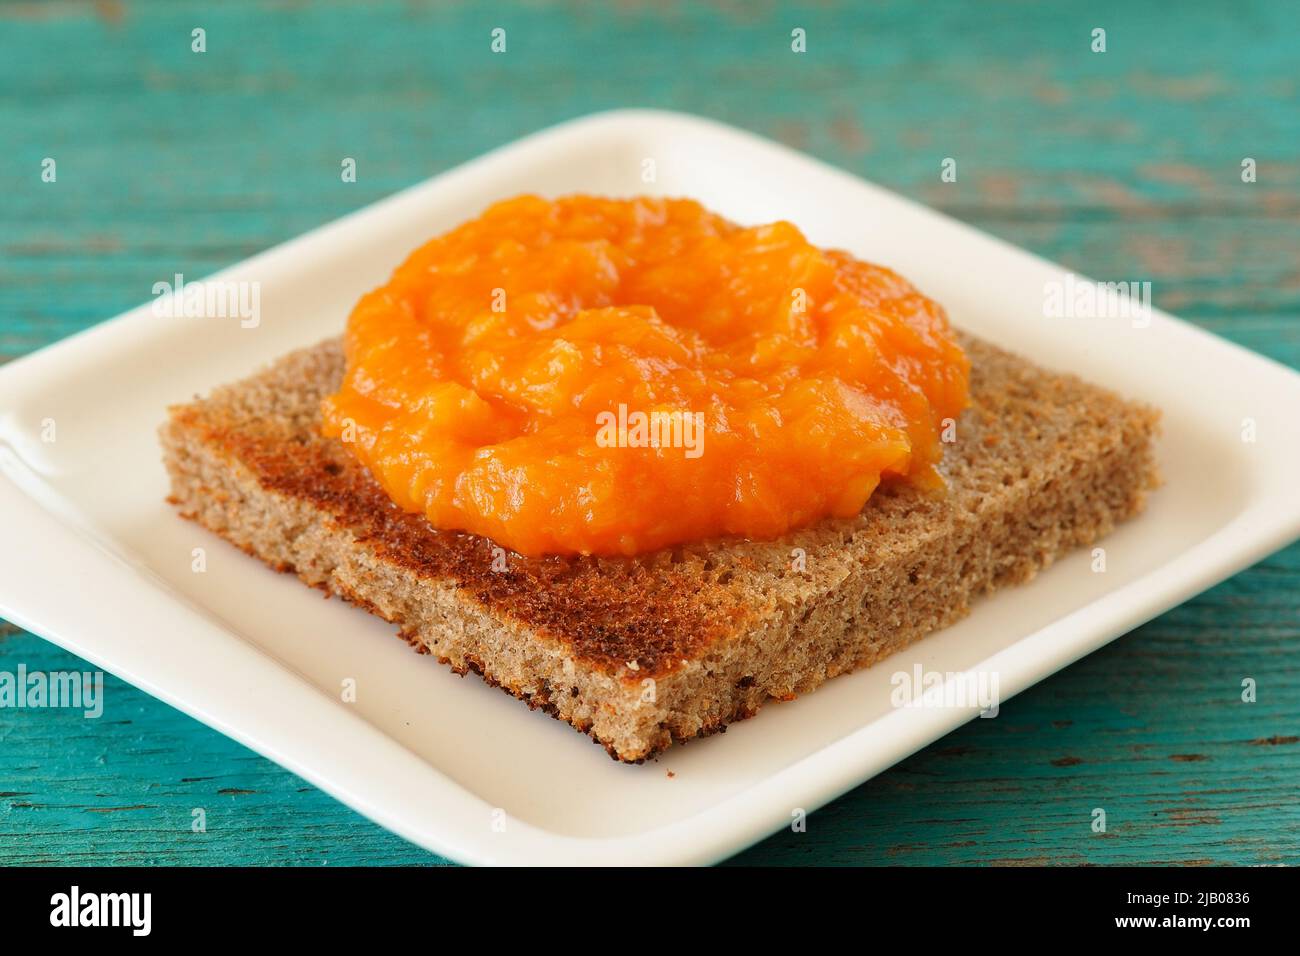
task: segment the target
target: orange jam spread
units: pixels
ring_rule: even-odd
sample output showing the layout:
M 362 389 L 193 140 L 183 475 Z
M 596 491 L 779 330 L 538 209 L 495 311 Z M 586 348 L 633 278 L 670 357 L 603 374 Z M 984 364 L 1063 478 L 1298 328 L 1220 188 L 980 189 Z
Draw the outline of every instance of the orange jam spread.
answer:
M 520 197 L 503 202 L 416 250 L 386 284 L 363 297 L 350 316 L 345 339 L 347 373 L 338 393 L 324 400 L 324 432 L 347 442 L 396 504 L 443 529 L 473 532 L 523 554 L 632 554 L 721 534 L 767 539 L 825 517 L 856 515 L 885 475 L 935 482 L 944 425 L 967 404 L 968 365 L 940 307 L 888 269 L 815 247 L 789 222 L 742 228 L 687 200 Z

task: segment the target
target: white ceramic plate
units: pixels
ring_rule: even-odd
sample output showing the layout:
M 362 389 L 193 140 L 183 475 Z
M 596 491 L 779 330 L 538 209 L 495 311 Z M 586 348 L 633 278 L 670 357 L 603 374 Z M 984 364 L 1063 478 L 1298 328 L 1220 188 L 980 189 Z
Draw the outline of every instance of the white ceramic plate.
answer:
M 1292 540 L 1300 531 L 1299 375 L 1160 313 L 1143 329 L 1126 320 L 1044 319 L 1044 283 L 1065 280 L 1063 270 L 856 178 L 746 133 L 684 115 L 631 111 L 593 116 L 538 134 L 229 269 L 219 279 L 261 282 L 261 324 L 155 316 L 148 305 L 0 369 L 0 508 L 8 546 L 0 551 L 0 613 L 264 754 L 411 841 L 458 861 L 514 863 L 703 863 L 726 857 L 839 795 L 975 716 L 975 708 L 894 708 L 890 675 L 903 670 L 997 673 L 1003 700 Z M 621 766 L 567 726 L 410 651 L 387 624 L 275 573 L 173 513 L 163 501 L 166 486 L 155 435 L 165 406 L 242 376 L 286 351 L 337 333 L 357 296 L 382 281 L 411 248 L 504 196 L 524 192 L 688 195 L 742 223 L 789 218 L 819 244 L 838 246 L 895 268 L 947 307 L 955 323 L 1052 367 L 1066 369 L 1162 407 L 1166 417 L 1159 455 L 1167 482 L 1144 515 L 1106 540 L 1107 571 L 1095 574 L 1085 552 L 1068 557 L 1026 586 L 983 600 L 967 620 L 886 661 L 642 766 Z M 344 678 L 357 681 L 357 702 L 339 700 Z M 206 573 L 191 571 L 196 546 L 207 551 Z M 1253 419 L 1257 441 L 1241 440 L 1245 419 Z

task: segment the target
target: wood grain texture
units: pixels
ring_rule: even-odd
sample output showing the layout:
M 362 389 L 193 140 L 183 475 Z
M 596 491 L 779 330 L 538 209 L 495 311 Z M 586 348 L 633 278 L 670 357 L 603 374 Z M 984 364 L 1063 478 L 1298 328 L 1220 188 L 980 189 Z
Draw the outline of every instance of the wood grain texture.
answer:
M 617 5 L 349 3 L 0 2 L 0 363 L 145 301 L 160 277 L 206 274 L 542 126 L 598 109 L 646 105 L 692 110 L 777 138 L 1098 279 L 1150 279 L 1157 305 L 1295 368 L 1300 360 L 1300 6 L 1275 2 L 1155 4 L 749 4 L 625 3 Z M 997 720 L 977 720 L 811 816 L 806 833 L 782 832 L 736 858 L 741 863 L 1300 863 L 1300 547 L 1292 546 L 1005 704 Z M 385 832 L 281 769 L 111 677 L 102 719 L 60 710 L 0 710 L 0 862 L 333 864 L 442 862 Z M 76 658 L 0 623 L 0 671 L 76 669 Z M 507 28 L 508 53 L 490 54 L 489 31 Z M 358 182 L 340 183 L 341 157 L 357 158 Z M 1088 50 L 1092 27 L 1107 29 L 1107 53 Z M 958 160 L 958 182 L 939 182 L 942 158 Z M 192 28 L 207 30 L 208 53 L 189 52 Z M 808 53 L 790 53 L 792 28 L 807 30 Z M 58 183 L 40 182 L 42 158 L 57 159 Z M 1242 678 L 1258 681 L 1258 702 L 1240 702 Z M 1241 182 L 1242 158 L 1258 161 L 1258 182 Z M 190 832 L 193 808 L 206 809 L 207 833 Z M 1093 808 L 1107 810 L 1107 833 L 1091 832 Z

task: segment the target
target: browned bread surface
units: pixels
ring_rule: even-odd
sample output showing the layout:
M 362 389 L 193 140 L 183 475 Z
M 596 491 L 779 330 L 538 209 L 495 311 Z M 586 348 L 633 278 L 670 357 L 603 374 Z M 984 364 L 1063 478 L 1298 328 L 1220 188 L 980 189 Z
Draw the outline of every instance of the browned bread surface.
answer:
M 972 361 L 972 401 L 944 455 L 947 493 L 926 492 L 903 482 L 883 486 L 855 519 L 827 521 L 773 542 L 712 541 L 636 558 L 523 558 L 474 535 L 434 530 L 423 517 L 401 512 L 342 444 L 319 435 L 319 402 L 339 385 L 344 363 L 338 339 L 290 354 L 265 371 L 193 403 L 173 407 L 161 433 L 173 501 L 181 512 L 271 565 L 393 621 L 407 640 L 463 674 L 470 670 L 591 735 L 619 760 L 640 761 L 675 742 L 722 729 L 773 699 L 790 699 L 841 673 L 864 667 L 967 614 L 971 598 L 1006 584 L 1024 582 L 1067 550 L 1090 543 L 1139 510 L 1156 482 L 1152 446 L 1159 415 L 1069 375 L 1051 373 L 967 335 L 961 339 Z

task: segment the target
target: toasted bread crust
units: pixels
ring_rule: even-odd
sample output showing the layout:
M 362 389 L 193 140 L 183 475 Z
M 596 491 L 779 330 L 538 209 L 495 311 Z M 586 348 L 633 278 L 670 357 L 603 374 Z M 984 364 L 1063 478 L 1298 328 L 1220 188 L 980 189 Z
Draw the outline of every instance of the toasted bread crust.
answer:
M 472 672 L 595 737 L 615 758 L 638 762 L 676 741 L 710 733 L 756 712 L 764 701 L 803 694 L 834 675 L 869 664 L 967 613 L 974 595 L 1027 578 L 1065 551 L 1090 542 L 1139 509 L 1155 480 L 1152 449 L 1157 413 L 1069 376 L 1046 372 L 978 340 L 963 338 L 972 360 L 972 406 L 961 420 L 943 467 L 949 488 L 938 495 L 901 482 L 882 487 L 856 519 L 824 522 L 774 542 L 711 541 L 634 558 L 524 558 L 473 535 L 434 530 L 422 516 L 400 512 L 344 445 L 319 435 L 319 400 L 337 386 L 344 364 L 337 340 L 287 356 L 266 372 L 172 411 L 161 432 L 174 500 L 181 511 L 277 568 L 357 603 L 399 625 L 405 639 L 463 673 Z
M 622 668 L 628 660 L 638 660 L 643 676 L 662 676 L 709 644 L 752 619 L 753 611 L 723 588 L 706 595 L 699 594 L 699 580 L 659 558 L 645 561 L 591 558 L 529 558 L 498 548 L 482 536 L 434 530 L 422 516 L 401 512 L 345 447 L 335 441 L 282 432 L 278 422 L 229 421 L 212 405 L 195 404 L 174 409 L 171 426 L 199 435 L 201 443 L 248 468 L 266 490 L 308 503 L 372 547 L 386 561 L 424 579 L 455 581 L 455 587 L 488 609 L 566 643 L 575 658 L 597 668 Z

